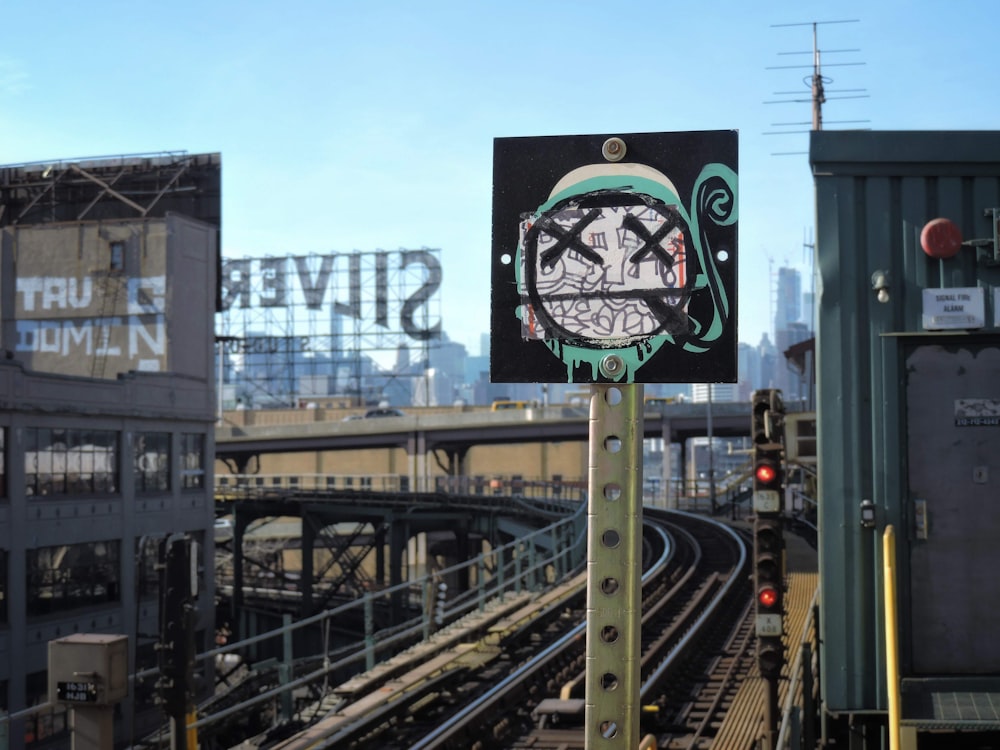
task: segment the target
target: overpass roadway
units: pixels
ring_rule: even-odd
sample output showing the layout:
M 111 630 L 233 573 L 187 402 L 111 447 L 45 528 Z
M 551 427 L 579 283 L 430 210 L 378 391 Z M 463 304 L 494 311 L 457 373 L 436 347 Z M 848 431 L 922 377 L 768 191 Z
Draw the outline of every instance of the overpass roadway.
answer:
M 451 472 L 460 476 L 462 459 L 469 448 L 480 445 L 558 441 L 587 441 L 589 437 L 589 412 L 586 407 L 549 406 L 518 410 L 441 412 L 345 421 L 327 421 L 261 426 L 218 426 L 215 435 L 215 456 L 242 475 L 250 460 L 259 454 L 391 448 L 404 448 L 409 458 L 410 486 L 421 490 L 426 484 L 429 453 L 438 450 L 449 456 Z M 657 405 L 643 414 L 643 433 L 646 438 L 661 438 L 670 443 L 708 434 L 708 423 L 711 418 L 713 437 L 746 437 L 750 432 L 750 405 L 744 402 L 686 403 Z

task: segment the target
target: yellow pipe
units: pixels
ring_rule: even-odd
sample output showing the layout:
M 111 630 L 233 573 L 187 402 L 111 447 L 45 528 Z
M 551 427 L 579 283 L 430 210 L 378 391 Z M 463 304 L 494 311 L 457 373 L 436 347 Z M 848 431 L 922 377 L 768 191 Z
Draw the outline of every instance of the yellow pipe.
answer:
M 886 661 L 888 696 L 889 750 L 900 750 L 901 735 L 900 728 L 900 707 L 901 701 L 898 656 L 895 562 L 896 553 L 895 534 L 893 526 L 888 524 L 884 533 L 883 555 L 884 559 L 884 595 L 885 617 Z
M 198 732 L 196 727 L 190 726 L 195 723 L 198 718 L 196 710 L 190 710 L 186 716 L 186 750 L 197 750 L 198 746 Z

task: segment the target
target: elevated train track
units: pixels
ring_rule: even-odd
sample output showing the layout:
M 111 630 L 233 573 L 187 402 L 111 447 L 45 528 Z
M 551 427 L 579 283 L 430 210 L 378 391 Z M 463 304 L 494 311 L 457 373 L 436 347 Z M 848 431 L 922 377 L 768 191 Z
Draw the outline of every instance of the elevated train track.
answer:
M 321 719 L 282 741 L 259 737 L 257 747 L 290 749 L 323 748 L 582 747 L 584 643 L 584 578 L 577 574 L 540 596 L 497 617 L 476 641 L 461 640 L 435 649 L 423 645 L 398 656 L 390 677 L 364 674 L 332 691 L 338 697 L 321 708 L 314 704 L 303 715 L 328 711 Z M 715 522 L 682 514 L 648 510 L 644 533 L 643 632 L 642 700 L 645 706 L 644 727 L 661 742 L 684 741 L 691 747 L 699 736 L 709 737 L 727 701 L 704 699 L 705 662 L 719 662 L 720 642 L 728 639 L 735 612 L 742 617 L 750 597 L 747 581 L 745 544 L 739 535 Z M 460 631 L 471 626 L 460 622 L 452 626 Z
M 200 655 L 214 660 L 224 683 L 218 695 L 199 706 L 197 727 L 202 748 L 441 747 L 510 748 L 583 747 L 586 582 L 580 555 L 570 549 L 584 542 L 579 523 L 585 502 L 504 497 L 524 518 L 535 513 L 537 530 L 466 565 L 477 566 L 482 580 L 472 590 L 450 590 L 441 625 L 432 623 L 432 580 L 404 582 L 400 591 L 384 590 L 298 620 L 290 628 L 323 633 L 323 651 L 300 657 L 299 640 L 283 661 L 273 648 L 257 653 L 258 644 L 287 637 L 266 632 Z M 753 662 L 749 620 L 751 591 L 745 539 L 739 532 L 706 516 L 644 508 L 641 728 L 648 746 L 709 748 Z M 347 622 L 374 624 L 373 614 L 393 596 L 402 598 L 412 618 L 385 631 L 368 631 L 352 646 L 327 640 L 344 634 Z M 457 504 L 484 502 L 478 498 L 452 498 Z M 536 544 L 534 535 L 548 535 L 550 542 Z M 424 499 L 433 505 L 441 499 L 431 492 Z

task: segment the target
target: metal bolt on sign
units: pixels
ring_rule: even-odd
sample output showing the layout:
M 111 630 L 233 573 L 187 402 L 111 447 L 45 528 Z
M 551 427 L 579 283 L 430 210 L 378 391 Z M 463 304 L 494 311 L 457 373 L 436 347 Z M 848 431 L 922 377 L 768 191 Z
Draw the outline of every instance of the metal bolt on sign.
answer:
M 614 378 L 619 376 L 624 367 L 623 359 L 617 355 L 608 355 L 600 363 L 600 370 L 602 375 L 609 378 Z
M 625 142 L 621 138 L 613 137 L 606 140 L 602 147 L 602 154 L 607 161 L 614 162 L 621 161 L 624 157 L 627 150 Z
M 629 385 L 591 385 L 589 448 L 588 555 L 585 722 L 586 748 L 636 748 L 639 742 L 640 627 L 641 620 L 642 484 L 643 384 Z M 601 367 L 616 368 L 615 357 L 608 356 Z

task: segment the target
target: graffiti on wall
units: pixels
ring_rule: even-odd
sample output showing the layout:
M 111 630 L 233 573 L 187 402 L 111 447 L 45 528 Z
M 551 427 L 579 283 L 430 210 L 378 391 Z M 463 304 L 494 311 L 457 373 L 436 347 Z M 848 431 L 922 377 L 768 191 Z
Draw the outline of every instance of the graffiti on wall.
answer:
M 167 290 L 166 277 L 162 275 L 143 277 L 105 276 L 72 277 L 60 276 L 23 276 L 16 279 L 16 352 L 28 358 L 34 370 L 110 378 L 126 370 L 160 371 L 167 368 L 166 300 Z

